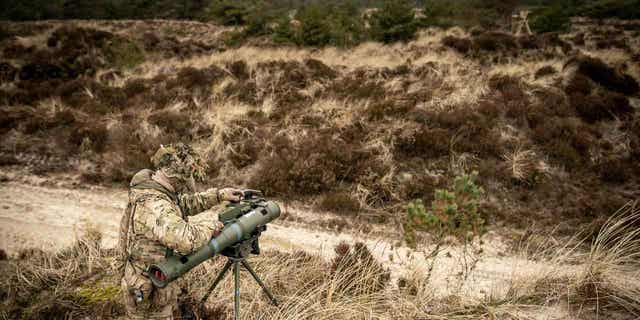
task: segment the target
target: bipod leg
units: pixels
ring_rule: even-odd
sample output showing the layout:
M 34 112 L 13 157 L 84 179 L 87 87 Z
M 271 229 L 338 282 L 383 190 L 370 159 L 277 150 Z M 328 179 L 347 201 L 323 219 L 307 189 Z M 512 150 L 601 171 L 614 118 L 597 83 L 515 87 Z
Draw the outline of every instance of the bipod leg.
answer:
M 234 265 L 234 308 L 235 320 L 239 320 L 240 318 L 240 266 L 239 261 L 234 259 L 233 263 Z
M 209 297 L 212 292 L 224 277 L 231 266 L 234 262 L 230 259 L 229 259 L 214 281 L 206 293 L 203 297 L 200 302 L 200 305 L 203 306 L 206 301 Z
M 278 306 L 278 302 L 277 301 L 271 292 L 262 281 L 252 268 L 247 261 L 243 260 L 241 260 L 242 265 L 246 268 L 263 290 L 264 292 L 269 298 L 273 304 L 273 305 Z

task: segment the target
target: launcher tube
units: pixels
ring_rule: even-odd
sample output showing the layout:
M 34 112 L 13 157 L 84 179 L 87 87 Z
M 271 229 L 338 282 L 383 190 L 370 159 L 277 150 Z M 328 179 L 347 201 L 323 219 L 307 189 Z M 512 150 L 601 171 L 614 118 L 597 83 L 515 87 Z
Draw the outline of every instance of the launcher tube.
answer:
M 267 201 L 264 206 L 260 206 L 253 210 L 242 216 L 234 223 L 226 225 L 219 235 L 212 239 L 206 244 L 187 256 L 174 255 L 159 263 L 151 265 L 149 269 L 149 276 L 154 285 L 161 288 L 183 275 L 201 263 L 218 254 L 226 248 L 240 241 L 246 236 L 250 235 L 259 226 L 263 226 L 279 217 L 280 213 L 280 208 L 275 202 Z

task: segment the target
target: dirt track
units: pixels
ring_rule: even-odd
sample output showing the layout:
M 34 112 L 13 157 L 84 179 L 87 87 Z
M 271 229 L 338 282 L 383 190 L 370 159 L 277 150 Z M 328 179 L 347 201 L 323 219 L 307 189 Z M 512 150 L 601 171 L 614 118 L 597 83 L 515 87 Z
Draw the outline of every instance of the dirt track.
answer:
M 0 247 L 12 255 L 23 248 L 57 249 L 70 245 L 78 234 L 91 227 L 100 231 L 103 235 L 103 244 L 109 248 L 116 244 L 120 216 L 126 203 L 127 190 L 119 189 L 98 188 L 91 190 L 36 186 L 21 182 L 5 182 L 0 185 Z M 391 245 L 395 239 L 386 239 L 354 232 L 336 232 L 325 230 L 311 229 L 301 223 L 296 223 L 289 219 L 271 224 L 263 239 L 263 247 L 267 249 L 290 250 L 300 249 L 330 257 L 333 253 L 333 248 L 341 241 L 353 242 L 364 241 L 376 256 L 390 268 L 395 278 L 404 274 L 408 268 L 414 270 L 423 270 L 426 266 L 423 253 Z M 517 266 L 529 265 L 529 270 L 533 270 L 531 263 L 512 257 L 504 257 L 504 249 L 499 238 L 489 233 L 487 239 L 488 245 L 484 257 L 464 287 L 470 291 L 479 294 L 502 284 L 508 280 Z M 455 256 L 449 256 L 445 251 L 434 271 L 434 281 L 442 282 L 442 289 L 451 286 L 452 270 L 459 262 Z M 312 213 L 288 209 L 301 218 L 294 221 L 308 221 Z M 315 219 L 321 219 L 316 212 Z
M 120 215 L 126 203 L 127 192 L 123 189 L 98 188 L 91 190 L 36 186 L 28 182 L 0 182 L 0 247 L 12 255 L 23 248 L 57 249 L 71 244 L 76 236 L 89 227 L 95 228 L 103 234 L 103 244 L 108 247 L 115 245 Z M 423 253 L 410 250 L 404 247 L 394 247 L 389 240 L 367 235 L 346 232 L 338 233 L 326 230 L 316 230 L 289 219 L 272 223 L 263 238 L 264 249 L 293 250 L 300 249 L 330 257 L 336 244 L 344 240 L 348 242 L 364 241 L 378 259 L 391 270 L 393 279 L 415 272 L 425 273 L 427 266 Z M 546 270 L 547 266 L 505 254 L 505 249 L 499 237 L 490 232 L 486 239 L 485 253 L 475 269 L 466 281 L 458 282 L 456 275 L 460 262 L 453 248 L 445 248 L 439 257 L 431 279 L 436 295 L 444 295 L 453 290 L 460 290 L 466 294 L 478 298 L 504 290 L 515 276 L 529 275 Z M 563 308 L 554 307 L 535 311 L 531 319 L 573 319 Z M 295 209 L 291 214 L 309 218 L 310 213 Z M 307 221 L 304 219 L 294 219 L 294 221 Z

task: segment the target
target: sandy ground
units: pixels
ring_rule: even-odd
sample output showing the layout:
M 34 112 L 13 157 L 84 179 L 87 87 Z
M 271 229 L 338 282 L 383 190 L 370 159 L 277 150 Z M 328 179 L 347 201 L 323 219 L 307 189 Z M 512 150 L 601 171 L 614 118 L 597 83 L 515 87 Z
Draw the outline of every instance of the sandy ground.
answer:
M 24 248 L 58 249 L 71 244 L 77 236 L 89 227 L 99 230 L 103 235 L 103 244 L 109 248 L 116 244 L 120 217 L 126 203 L 127 193 L 125 189 L 96 188 L 92 189 L 78 189 L 50 186 L 37 186 L 30 182 L 6 181 L 0 183 L 0 247 L 11 255 Z M 415 272 L 426 272 L 428 264 L 424 253 L 392 245 L 396 240 L 353 231 L 339 233 L 318 228 L 309 228 L 309 220 L 323 218 L 322 214 L 287 208 L 288 214 L 297 215 L 297 219 L 288 219 L 270 224 L 263 238 L 262 246 L 266 249 L 273 248 L 280 250 L 304 250 L 331 258 L 335 246 L 341 241 L 353 242 L 362 241 L 366 243 L 376 257 L 390 269 L 394 279 Z M 516 273 L 523 275 L 541 272 L 546 266 L 505 254 L 506 249 L 498 235 L 490 233 L 486 238 L 485 253 L 475 269 L 465 281 L 460 281 L 456 271 L 461 267 L 457 248 L 445 248 L 439 257 L 432 274 L 432 285 L 439 290 L 435 295 L 445 295 L 454 291 L 478 298 L 505 290 Z M 573 319 L 561 307 L 537 313 L 536 319 Z

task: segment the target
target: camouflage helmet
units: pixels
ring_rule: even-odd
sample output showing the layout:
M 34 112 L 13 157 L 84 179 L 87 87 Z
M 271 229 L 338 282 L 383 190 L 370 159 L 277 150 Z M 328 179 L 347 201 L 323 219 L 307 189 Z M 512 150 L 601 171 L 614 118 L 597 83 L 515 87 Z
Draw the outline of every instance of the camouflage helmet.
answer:
M 197 180 L 201 181 L 205 178 L 206 164 L 191 146 L 181 143 L 175 143 L 177 144 L 161 145 L 155 154 L 151 157 L 151 161 L 156 169 L 164 169 L 166 174 L 170 177 L 177 178 L 183 180 L 188 180 L 192 177 Z

